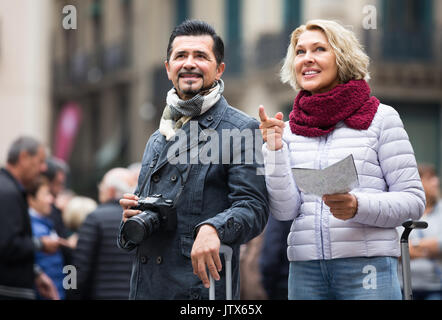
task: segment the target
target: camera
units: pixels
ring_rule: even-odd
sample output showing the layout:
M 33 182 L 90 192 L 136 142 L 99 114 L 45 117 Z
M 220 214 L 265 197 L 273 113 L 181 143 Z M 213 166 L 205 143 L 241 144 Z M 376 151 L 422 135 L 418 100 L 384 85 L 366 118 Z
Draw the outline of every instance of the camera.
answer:
M 162 195 L 154 195 L 143 199 L 139 199 L 136 207 L 130 209 L 143 211 L 141 213 L 128 219 L 123 225 L 122 232 L 124 239 L 138 245 L 144 240 L 150 237 L 154 233 L 160 230 L 167 231 L 172 231 L 176 229 L 177 223 L 176 209 L 173 206 L 173 200 L 163 198 Z

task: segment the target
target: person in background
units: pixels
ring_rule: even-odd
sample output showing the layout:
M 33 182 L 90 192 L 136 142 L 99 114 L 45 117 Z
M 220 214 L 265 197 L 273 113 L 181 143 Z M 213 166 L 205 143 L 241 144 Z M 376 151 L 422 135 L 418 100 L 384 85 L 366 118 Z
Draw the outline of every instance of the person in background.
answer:
M 263 106 L 259 109 L 264 140 L 263 150 L 271 213 L 277 220 L 294 220 L 287 240 L 289 265 L 288 299 L 338 299 L 372 299 L 393 300 L 402 298 L 397 270 L 397 258 L 400 254 L 399 237 L 395 229 L 408 219 L 418 220 L 425 210 L 425 195 L 419 175 L 413 149 L 398 113 L 391 107 L 380 103 L 378 99 L 370 95 L 368 66 L 369 59 L 353 32 L 334 21 L 322 20 L 312 20 L 293 31 L 281 75 L 282 80 L 291 84 L 294 89 L 302 89 L 298 92 L 288 123 L 283 122 L 283 113 L 277 113 L 272 119 L 267 116 Z M 293 177 L 291 168 L 323 169 L 349 156 L 353 156 L 360 186 L 350 192 L 339 194 L 327 194 L 320 197 L 302 192 Z M 366 266 L 376 270 L 376 285 L 366 282 Z
M 240 300 L 266 300 L 267 296 L 262 284 L 262 279 L 259 267 L 259 259 L 261 255 L 261 251 L 263 239 L 263 233 L 262 233 L 247 243 L 240 246 Z
M 53 221 L 54 228 L 56 232 L 61 238 L 68 239 L 69 235 L 69 231 L 64 224 L 62 218 L 62 210 L 57 205 L 56 201 L 59 195 L 65 190 L 67 177 L 69 169 L 66 163 L 62 160 L 54 157 L 51 157 L 46 160 L 47 166 L 47 170 L 43 173 L 49 181 L 49 188 L 54 200 L 51 206 L 51 212 L 48 218 Z M 62 246 L 61 248 L 63 255 L 65 264 L 70 265 L 72 262 L 72 248 L 68 246 Z
M 440 199 L 440 181 L 438 177 L 434 165 L 422 164 L 418 166 L 427 201 L 424 214 L 421 220 L 428 222 L 428 228 L 415 230 L 410 233 L 410 265 L 412 281 L 413 298 L 417 300 L 442 300 L 442 202 Z
M 40 174 L 46 170 L 46 165 L 45 161 L 46 155 L 45 147 L 33 137 L 22 136 L 15 140 L 8 151 L 6 167 L 0 170 L 0 299 L 35 299 L 36 295 L 34 288 L 36 288 L 40 295 L 49 298 L 57 298 L 57 291 L 51 280 L 34 262 L 34 253 L 39 250 L 47 252 L 55 252 L 59 245 L 58 241 L 46 236 L 39 238 L 33 236 L 26 198 L 26 191 Z
M 59 241 L 63 246 L 64 242 L 64 239 L 58 237 L 53 222 L 49 217 L 51 213 L 52 206 L 54 198 L 50 191 L 49 182 L 45 176 L 39 176 L 30 188 L 28 189 L 27 198 L 29 205 L 29 214 L 31 218 L 32 231 L 34 236 L 37 237 L 48 236 Z M 64 259 L 60 248 L 54 253 L 35 252 L 35 261 L 44 272 L 49 276 L 56 287 L 59 299 L 64 300 L 65 296 L 63 285 L 64 273 L 63 275 Z
M 68 230 L 69 238 L 69 247 L 75 250 L 78 240 L 78 231 L 81 225 L 89 214 L 97 208 L 97 202 L 91 198 L 77 195 L 72 197 L 66 205 L 62 212 L 62 216 L 63 222 Z
M 142 165 L 141 162 L 136 162 L 131 164 L 126 168 L 132 173 L 133 182 L 131 183 L 136 186 L 135 187 L 135 189 L 138 181 L 138 178 L 140 174 Z
M 292 221 L 278 221 L 272 216 L 270 216 L 263 235 L 263 242 L 259 262 L 262 284 L 269 300 L 287 300 L 288 294 L 288 284 L 289 262 L 287 258 L 287 248 L 286 241 L 291 228 Z
M 133 180 L 133 174 L 130 170 L 123 168 L 115 168 L 106 173 L 99 185 L 99 199 L 100 205 L 90 214 L 85 219 L 78 232 L 78 244 L 74 254 L 74 265 L 77 269 L 77 290 L 72 290 L 72 299 L 90 299 L 127 300 L 129 296 L 131 271 L 134 255 L 118 248 L 116 240 L 122 216 L 122 210 L 118 202 L 125 193 L 133 192 L 137 182 Z

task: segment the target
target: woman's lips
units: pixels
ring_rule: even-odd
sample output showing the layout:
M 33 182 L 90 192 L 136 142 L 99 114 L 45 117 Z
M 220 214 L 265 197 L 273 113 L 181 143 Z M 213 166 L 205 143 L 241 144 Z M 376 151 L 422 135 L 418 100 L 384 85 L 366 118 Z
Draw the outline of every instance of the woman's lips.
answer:
M 310 79 L 311 79 L 317 76 L 322 72 L 318 71 L 306 71 L 308 72 L 303 72 L 303 78 L 307 80 Z

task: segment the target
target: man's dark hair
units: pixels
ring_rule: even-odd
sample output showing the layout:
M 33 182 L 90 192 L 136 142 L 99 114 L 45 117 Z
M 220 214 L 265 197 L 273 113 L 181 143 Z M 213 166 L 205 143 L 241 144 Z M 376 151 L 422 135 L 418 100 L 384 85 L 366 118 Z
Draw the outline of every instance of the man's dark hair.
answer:
M 213 46 L 213 52 L 215 56 L 218 66 L 224 61 L 224 45 L 223 41 L 220 36 L 217 35 L 213 27 L 207 23 L 203 21 L 197 20 L 186 20 L 176 27 L 173 31 L 170 37 L 168 46 L 167 51 L 167 60 L 169 62 L 172 51 L 172 45 L 175 38 L 179 36 L 197 36 L 208 35 L 212 37 L 214 43 Z
M 7 163 L 13 165 L 17 164 L 21 152 L 25 151 L 32 156 L 36 155 L 40 146 L 41 146 L 40 142 L 33 138 L 28 136 L 22 136 L 15 140 L 12 144 L 8 152 L 7 159 Z
M 56 176 L 57 172 L 63 172 L 66 176 L 69 172 L 69 168 L 67 164 L 62 160 L 54 157 L 51 157 L 46 160 L 47 168 L 47 170 L 42 174 L 45 176 L 49 179 L 50 182 L 52 182 Z

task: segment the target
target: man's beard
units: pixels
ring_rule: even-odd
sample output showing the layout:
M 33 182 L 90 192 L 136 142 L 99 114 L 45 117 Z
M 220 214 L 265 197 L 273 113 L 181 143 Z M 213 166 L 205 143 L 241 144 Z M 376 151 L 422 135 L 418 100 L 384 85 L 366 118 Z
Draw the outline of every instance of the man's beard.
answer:
M 204 77 L 202 73 L 197 71 L 190 72 L 186 71 L 185 71 L 178 73 L 178 79 L 177 84 L 178 86 L 177 91 L 181 93 L 184 99 L 185 98 L 189 99 L 199 94 L 204 95 L 213 87 L 213 84 L 209 84 L 211 85 L 204 87 L 205 81 Z M 202 83 L 200 87 L 194 87 L 196 86 L 195 82 L 190 80 L 186 82 L 187 88 L 183 90 L 180 86 L 180 82 L 181 74 L 194 74 L 199 76 L 202 81 Z
M 195 84 L 194 82 L 190 81 L 189 80 L 186 84 L 188 87 L 185 89 L 181 89 L 178 81 L 178 91 L 182 93 L 185 97 L 191 98 L 204 91 L 205 91 L 204 84 L 204 78 L 202 84 L 199 88 L 194 88 Z

